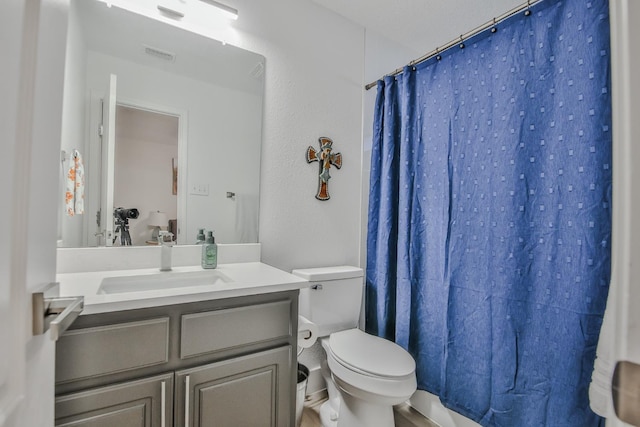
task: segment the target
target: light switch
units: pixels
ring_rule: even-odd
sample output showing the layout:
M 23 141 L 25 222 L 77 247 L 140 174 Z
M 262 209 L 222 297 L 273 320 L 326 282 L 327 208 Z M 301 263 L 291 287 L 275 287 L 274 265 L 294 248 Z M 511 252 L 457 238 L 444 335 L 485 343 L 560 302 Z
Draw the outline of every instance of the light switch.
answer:
M 190 188 L 190 194 L 194 195 L 207 196 L 209 195 L 209 185 L 207 184 L 201 183 L 199 184 L 192 184 Z

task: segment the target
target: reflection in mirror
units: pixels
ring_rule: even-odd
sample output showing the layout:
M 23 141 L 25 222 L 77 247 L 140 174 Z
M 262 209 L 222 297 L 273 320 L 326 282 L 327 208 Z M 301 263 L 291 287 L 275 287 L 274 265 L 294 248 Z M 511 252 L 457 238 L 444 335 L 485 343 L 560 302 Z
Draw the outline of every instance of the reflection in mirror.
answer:
M 130 219 L 122 215 L 116 215 L 114 219 L 117 232 L 117 224 L 128 225 L 128 230 L 132 245 L 157 244 L 158 227 L 166 229 L 169 220 L 177 220 L 177 185 L 173 185 L 173 166 L 177 167 L 178 151 L 178 133 L 179 117 L 163 113 L 121 105 L 117 105 L 116 110 L 114 172 L 114 207 L 126 209 L 130 206 L 134 206 L 142 216 L 148 216 L 147 224 L 138 220 L 140 216 Z M 122 232 L 114 238 L 122 240 Z
M 179 244 L 194 244 L 199 227 L 213 231 L 218 243 L 255 243 L 257 238 L 264 60 L 261 56 L 114 6 L 110 7 L 96 0 L 71 0 L 64 92 L 62 147 L 63 153 L 81 153 L 84 173 L 84 213 L 69 215 L 62 194 L 58 238 L 60 247 L 110 246 L 151 244 L 155 244 L 154 234 L 160 229 L 173 231 Z M 69 171 L 78 165 L 67 156 L 61 156 L 61 188 L 65 188 Z M 124 222 L 114 211 L 119 208 L 138 210 L 139 215 Z

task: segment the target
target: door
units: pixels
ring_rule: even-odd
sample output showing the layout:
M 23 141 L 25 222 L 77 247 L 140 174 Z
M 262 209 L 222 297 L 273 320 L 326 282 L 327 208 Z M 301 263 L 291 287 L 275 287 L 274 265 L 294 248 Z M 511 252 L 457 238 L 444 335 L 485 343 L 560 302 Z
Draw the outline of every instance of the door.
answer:
M 58 397 L 55 406 L 56 419 L 55 426 L 60 427 L 70 426 L 79 427 L 167 427 L 172 426 L 173 399 L 173 373 L 160 376 L 122 383 Z
M 0 90 L 3 101 L 0 105 L 0 140 L 3 163 L 0 169 L 0 220 L 3 225 L 3 237 L 0 242 L 0 361 L 0 427 L 53 426 L 54 400 L 54 343 L 47 334 L 39 336 L 32 336 L 30 293 L 55 279 L 56 243 L 61 124 L 68 3 L 64 0 L 3 0 L 0 16 L 0 43 L 4 56 L 1 67 Z
M 101 192 L 101 222 L 104 228 L 104 236 L 107 246 L 113 246 L 114 224 L 114 218 L 113 214 L 114 208 L 114 188 L 115 178 L 114 174 L 115 162 L 115 136 L 116 112 L 117 76 L 111 73 L 106 96 L 103 101 L 102 144 L 102 156 L 101 167 L 102 171 Z
M 206 427 L 210 426 L 223 427 L 250 426 L 255 427 L 279 427 L 292 425 L 294 406 L 290 401 L 290 375 L 291 345 L 190 369 L 176 372 L 176 380 L 175 427 Z

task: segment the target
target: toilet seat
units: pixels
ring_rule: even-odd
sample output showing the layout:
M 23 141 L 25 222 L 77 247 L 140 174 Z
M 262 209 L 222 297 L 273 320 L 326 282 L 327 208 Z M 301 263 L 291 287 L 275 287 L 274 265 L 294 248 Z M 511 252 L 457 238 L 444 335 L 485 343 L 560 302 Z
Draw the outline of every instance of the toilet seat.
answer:
M 394 342 L 368 334 L 358 329 L 351 329 L 331 334 L 329 341 L 329 349 L 335 361 L 344 367 L 350 370 L 365 376 L 390 379 L 400 379 L 415 374 L 415 361 L 408 352 Z
M 404 349 L 392 342 L 366 333 L 357 329 L 350 329 L 331 334 L 330 337 L 321 339 L 321 343 L 327 353 L 327 362 L 333 378 L 340 389 L 350 394 L 366 400 L 373 400 L 393 405 L 408 399 L 416 389 L 415 361 Z

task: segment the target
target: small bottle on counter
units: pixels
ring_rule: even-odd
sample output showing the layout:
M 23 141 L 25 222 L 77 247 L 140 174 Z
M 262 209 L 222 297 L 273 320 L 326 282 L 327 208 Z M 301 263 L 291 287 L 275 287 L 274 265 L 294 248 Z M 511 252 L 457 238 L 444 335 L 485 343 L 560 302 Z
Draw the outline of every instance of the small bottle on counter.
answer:
M 215 239 L 212 231 L 208 231 L 207 236 L 204 243 L 202 247 L 202 258 L 201 262 L 202 268 L 207 269 L 215 269 L 217 266 L 217 244 L 215 243 Z
M 196 245 L 205 243 L 205 238 L 204 229 L 202 228 L 201 227 L 198 231 L 197 237 L 196 240 Z

